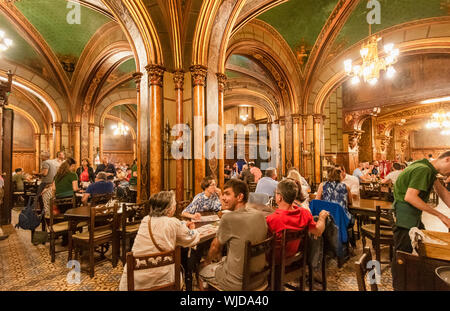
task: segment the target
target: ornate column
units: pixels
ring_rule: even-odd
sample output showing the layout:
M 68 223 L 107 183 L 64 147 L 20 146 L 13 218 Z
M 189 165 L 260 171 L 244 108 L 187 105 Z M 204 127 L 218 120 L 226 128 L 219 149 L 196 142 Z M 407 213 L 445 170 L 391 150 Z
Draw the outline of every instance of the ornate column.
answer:
M 61 134 L 62 124 L 59 122 L 54 122 L 53 124 L 52 122 L 54 137 L 53 137 L 55 149 L 54 152 L 53 157 L 55 157 L 57 152 L 61 151 L 61 138 L 62 140 Z
M 35 141 L 35 161 L 36 165 L 35 169 L 38 173 L 40 170 L 40 135 L 39 133 L 35 133 L 34 135 Z
M 281 176 L 285 176 L 286 174 L 286 131 L 285 120 L 282 116 L 279 121 L 279 126 L 280 136 L 279 134 L 280 141 L 280 145 L 281 155 L 280 160 L 281 158 L 281 164 L 280 168 L 281 170 Z
M 294 165 L 297 169 L 300 169 L 300 142 L 301 130 L 300 117 L 299 115 L 295 115 L 294 117 L 293 115 L 293 141 Z
M 149 85 L 150 113 L 150 134 L 151 138 L 150 143 L 150 195 L 160 192 L 163 188 L 163 160 L 164 162 L 163 153 L 163 141 L 162 143 L 163 135 L 163 78 L 165 69 L 161 66 L 152 64 L 152 65 L 145 66 L 148 74 Z
M 343 133 L 343 147 L 347 146 L 347 152 L 348 152 L 347 156 L 344 160 L 344 166 L 348 173 L 352 173 L 358 166 L 359 160 L 359 144 L 363 131 L 359 130 L 350 130 L 352 131 L 347 131 Z
M 322 181 L 322 168 L 321 164 L 322 144 L 322 137 L 323 139 L 322 131 L 323 127 L 324 115 L 319 114 L 315 114 L 313 117 L 314 126 L 313 129 L 314 140 L 313 138 L 314 146 L 314 174 L 315 178 L 314 180 L 317 185 Z
M 176 124 L 184 124 L 183 109 L 183 101 L 184 71 L 175 71 L 173 79 L 174 79 L 176 98 Z M 179 202 L 184 200 L 184 159 L 182 158 L 176 160 L 176 201 Z M 177 138 L 178 139 L 180 135 L 178 135 Z
M 94 138 L 95 128 L 95 124 L 91 123 L 89 123 L 89 131 L 88 138 L 89 136 L 88 143 L 88 157 L 91 163 L 94 163 L 95 152 L 94 149 Z
M 218 142 L 222 144 L 219 147 L 218 145 L 219 151 L 223 151 L 219 155 L 219 178 L 218 180 L 220 188 L 223 188 L 224 182 L 224 168 L 225 164 L 224 143 L 225 126 L 224 121 L 224 98 L 225 84 L 228 77 L 224 74 L 220 73 L 216 73 L 218 81 L 218 120 L 219 126 L 222 131 L 221 135 L 222 135 L 221 139 Z
M 149 150 L 148 121 L 148 114 L 143 112 L 148 112 L 148 106 L 142 103 L 141 94 L 141 82 L 143 75 L 141 72 L 137 72 L 132 75 L 136 84 L 137 98 L 137 165 L 138 169 L 137 184 L 137 202 L 148 199 L 149 188 L 148 184 L 149 162 Z M 100 147 L 100 156 L 102 153 L 102 147 Z M 100 128 L 100 133 L 103 131 Z
M 103 154 L 103 138 L 104 126 L 102 125 L 100 126 L 99 127 L 99 151 L 100 161 L 102 160 Z
M 53 133 L 48 133 L 47 135 L 46 133 L 47 140 L 46 144 L 47 142 L 46 148 L 49 152 L 50 153 L 50 157 L 53 158 L 55 157 L 55 147 L 53 137 Z
M 307 127 L 308 115 L 303 115 L 301 116 L 302 126 L 302 136 L 303 150 L 300 152 L 304 153 L 302 155 L 303 162 L 302 160 L 302 168 L 301 173 L 302 171 L 302 176 L 305 177 L 307 176 L 307 160 L 306 151 L 308 150 L 307 139 Z
M 207 73 L 207 68 L 200 65 L 195 65 L 190 68 L 193 81 L 193 115 L 194 119 L 193 121 L 194 157 L 194 195 L 202 192 L 200 185 L 202 180 L 206 173 L 206 163 L 204 150 L 205 142 L 204 134 L 205 122 L 205 85 Z
M 73 157 L 75 161 L 79 164 L 81 164 L 80 158 L 81 156 L 81 124 L 79 123 L 73 123 L 72 126 L 73 133 L 72 131 L 73 136 L 74 152 Z

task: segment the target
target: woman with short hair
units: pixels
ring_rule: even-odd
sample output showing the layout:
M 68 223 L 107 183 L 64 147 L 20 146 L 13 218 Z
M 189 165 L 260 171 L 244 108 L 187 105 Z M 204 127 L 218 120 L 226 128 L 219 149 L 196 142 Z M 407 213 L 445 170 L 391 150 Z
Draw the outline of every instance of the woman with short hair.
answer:
M 207 211 L 219 212 L 221 209 L 221 200 L 220 202 L 221 190 L 216 187 L 216 180 L 212 177 L 209 176 L 202 179 L 201 187 L 204 191 L 196 195 L 193 200 L 182 212 L 182 216 L 187 218 L 199 220 L 201 216 L 200 212 L 209 212 Z
M 161 191 L 151 197 L 149 201 L 150 209 L 149 215 L 143 218 L 133 245 L 132 250 L 134 256 L 140 256 L 149 255 L 174 250 L 176 246 L 189 247 L 197 244 L 200 238 L 199 232 L 193 228 L 193 224 L 189 222 L 185 223 L 174 217 L 176 206 L 175 195 L 173 191 Z M 146 289 L 171 283 L 175 281 L 174 269 L 172 265 L 169 265 L 150 269 L 134 271 L 135 290 Z M 127 291 L 127 267 L 125 264 L 119 287 L 119 290 Z

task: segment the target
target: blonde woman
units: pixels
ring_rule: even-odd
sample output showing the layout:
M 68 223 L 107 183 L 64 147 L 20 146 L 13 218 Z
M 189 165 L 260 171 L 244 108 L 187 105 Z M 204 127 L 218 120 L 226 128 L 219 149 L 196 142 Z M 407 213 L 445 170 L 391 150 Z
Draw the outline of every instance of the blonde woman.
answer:
M 310 187 L 306 180 L 301 175 L 295 168 L 293 168 L 289 170 L 287 177 L 288 178 L 292 179 L 298 183 L 299 184 L 296 184 L 301 186 L 301 196 L 302 196 L 304 200 L 302 201 L 300 206 L 305 208 L 309 210 L 309 197 Z

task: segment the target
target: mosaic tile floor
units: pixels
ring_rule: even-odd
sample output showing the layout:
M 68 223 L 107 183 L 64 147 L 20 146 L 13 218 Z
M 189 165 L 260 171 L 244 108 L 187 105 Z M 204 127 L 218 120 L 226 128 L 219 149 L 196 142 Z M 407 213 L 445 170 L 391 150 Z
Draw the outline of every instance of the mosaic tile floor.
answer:
M 66 267 L 67 261 L 67 252 L 56 253 L 56 261 L 51 264 L 48 248 L 50 244 L 34 246 L 31 242 L 30 231 L 15 229 L 12 225 L 2 227 L 5 233 L 10 234 L 9 238 L 0 242 L 0 291 L 34 291 L 38 290 L 45 291 L 117 291 L 124 266 L 120 262 L 114 269 L 109 261 L 96 265 L 94 278 L 90 278 L 86 273 L 81 272 L 81 282 L 77 284 L 70 284 L 66 279 L 71 270 Z M 356 256 L 352 257 L 342 268 L 337 268 L 336 260 L 330 260 L 328 264 L 328 291 L 358 291 L 353 265 L 362 252 L 360 240 L 356 248 Z M 382 270 L 381 284 L 378 290 L 392 290 L 391 272 L 389 266 L 383 265 Z M 17 222 L 18 213 L 13 210 L 13 224 Z M 321 290 L 321 285 L 316 283 L 314 289 Z M 387 249 L 382 252 L 382 256 L 387 256 Z

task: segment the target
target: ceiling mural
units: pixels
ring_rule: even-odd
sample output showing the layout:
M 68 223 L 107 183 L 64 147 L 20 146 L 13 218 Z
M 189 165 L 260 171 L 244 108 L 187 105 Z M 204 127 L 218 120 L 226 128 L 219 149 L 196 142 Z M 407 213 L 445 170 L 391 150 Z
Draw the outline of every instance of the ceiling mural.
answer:
M 446 16 L 450 15 L 450 0 L 379 0 L 381 7 L 381 23 L 372 25 L 372 33 L 378 32 L 384 29 L 400 24 L 416 20 L 434 17 Z M 367 4 L 367 0 L 361 0 L 357 7 L 352 13 L 344 26 L 340 32 L 334 44 L 334 50 L 342 50 L 347 48 L 365 38 L 369 35 L 369 28 L 366 17 L 370 10 L 366 8 Z
M 73 72 L 75 65 L 89 40 L 100 27 L 112 20 L 107 17 L 83 6 L 80 6 L 79 16 L 79 20 L 76 19 L 77 15 L 70 15 L 75 13 L 74 8 L 68 7 L 68 2 L 65 0 L 23 0 L 15 3 L 17 8 L 38 31 L 57 56 L 62 64 L 65 71 L 69 73 Z
M 306 64 L 310 52 L 324 25 L 338 2 L 337 0 L 292 0 L 281 4 L 258 16 L 258 18 L 268 23 L 280 33 L 294 52 L 300 64 L 302 65 Z

